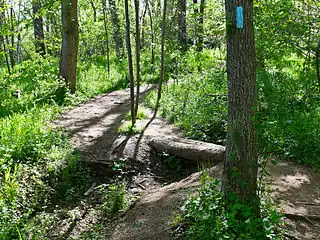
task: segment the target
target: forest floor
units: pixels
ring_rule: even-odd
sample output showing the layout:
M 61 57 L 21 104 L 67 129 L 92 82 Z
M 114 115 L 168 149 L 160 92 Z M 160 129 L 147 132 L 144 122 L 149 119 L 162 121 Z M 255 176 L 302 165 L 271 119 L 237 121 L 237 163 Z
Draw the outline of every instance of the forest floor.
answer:
M 154 136 L 175 137 L 183 137 L 179 129 L 160 117 L 152 118 L 152 110 L 145 109 L 149 118 L 137 122 L 138 128 L 146 127 L 144 131 L 133 136 L 126 136 L 118 132 L 118 128 L 124 123 L 124 119 L 130 108 L 129 90 L 122 90 L 101 95 L 69 111 L 65 112 L 55 124 L 64 127 L 70 132 L 74 147 L 78 149 L 80 154 L 80 159 L 92 167 L 96 175 L 96 182 L 93 187 L 107 182 L 112 174 L 111 166 L 114 162 L 119 161 L 119 156 L 126 161 L 126 173 L 128 184 L 127 190 L 130 196 L 135 196 L 137 200 L 126 213 L 119 215 L 105 232 L 105 239 L 118 240 L 152 240 L 171 239 L 172 232 L 176 230 L 169 227 L 175 213 L 189 194 L 196 191 L 199 186 L 199 174 L 197 165 L 190 167 L 187 162 L 180 162 L 176 165 L 180 169 L 173 170 L 168 168 L 163 158 L 148 145 L 148 140 Z M 315 171 L 310 168 L 287 162 L 281 162 L 274 166 L 269 166 L 270 175 L 267 180 L 270 185 L 271 193 L 276 203 L 281 205 L 282 210 L 285 215 L 288 229 L 288 239 L 319 239 L 320 233 L 320 172 Z M 97 226 L 101 220 L 98 216 L 98 209 L 93 201 L 84 201 L 66 211 L 73 212 L 73 221 L 67 221 L 61 218 L 57 239 L 75 239 L 87 231 Z M 222 163 L 210 168 L 209 174 L 213 177 L 220 178 L 222 171 Z M 149 86 L 141 89 L 142 99 L 153 88 Z M 89 190 L 85 198 L 89 199 L 91 194 Z

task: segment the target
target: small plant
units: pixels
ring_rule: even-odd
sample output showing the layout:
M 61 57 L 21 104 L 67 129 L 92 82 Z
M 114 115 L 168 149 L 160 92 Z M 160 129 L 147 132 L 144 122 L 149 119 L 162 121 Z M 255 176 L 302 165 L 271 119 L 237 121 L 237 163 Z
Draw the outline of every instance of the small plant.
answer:
M 118 129 L 118 133 L 128 134 L 133 135 L 141 132 L 142 130 L 142 129 L 135 125 L 132 128 L 132 123 L 130 122 L 123 122 L 125 123 L 121 125 Z
M 197 239 L 201 240 L 222 239 L 246 239 L 250 240 L 259 239 L 281 239 L 284 222 L 282 217 L 277 210 L 270 197 L 265 191 L 261 198 L 261 218 L 256 218 L 252 213 L 251 208 L 242 204 L 236 200 L 231 204 L 226 202 L 223 195 L 220 191 L 220 181 L 212 179 L 204 172 L 202 172 L 200 190 L 198 196 L 189 198 L 181 208 L 181 212 L 176 217 L 175 222 L 186 226 L 184 234 L 184 239 Z M 258 227 L 262 225 L 263 229 Z
M 148 117 L 149 116 L 145 113 L 145 109 L 141 108 L 139 108 L 136 116 L 136 119 L 139 120 L 147 119 Z M 131 121 L 131 112 L 128 112 L 126 115 L 125 120 L 130 121 Z
M 105 215 L 109 217 L 115 216 L 118 213 L 125 210 L 127 205 L 126 196 L 126 187 L 124 183 L 122 182 L 118 182 L 120 183 L 116 183 L 108 185 L 100 186 L 100 187 L 102 194 L 102 198 L 103 202 L 102 207 L 103 210 Z

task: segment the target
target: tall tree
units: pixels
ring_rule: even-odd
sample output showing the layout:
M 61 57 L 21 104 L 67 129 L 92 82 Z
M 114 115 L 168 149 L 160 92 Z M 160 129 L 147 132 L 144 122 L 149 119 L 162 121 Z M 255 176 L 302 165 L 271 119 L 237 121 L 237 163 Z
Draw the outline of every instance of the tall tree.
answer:
M 148 0 L 146 0 L 146 6 L 148 9 L 149 16 L 150 20 L 150 24 L 151 40 L 151 63 L 153 66 L 155 62 L 154 49 L 154 36 L 153 23 L 153 19 L 151 7 Z
M 0 31 L 1 29 L 0 37 L 0 41 L 2 52 L 4 53 L 7 69 L 9 74 L 11 74 L 11 69 L 9 61 L 9 53 L 7 49 L 7 45 L 5 39 L 6 38 L 5 31 L 5 26 L 4 28 L 5 22 L 5 2 L 4 0 L 0 0 Z
M 186 50 L 187 40 L 187 36 L 186 17 L 186 0 L 178 0 L 178 39 L 180 46 L 182 50 Z
M 42 0 L 33 0 L 32 6 L 34 18 L 34 32 L 35 46 L 36 52 L 40 54 L 43 58 L 44 57 L 46 53 L 45 44 L 44 27 L 43 22 L 43 18 L 40 12 L 41 8 Z
M 160 103 L 161 96 L 162 90 L 162 82 L 163 84 L 165 74 L 164 73 L 164 59 L 165 43 L 165 39 L 166 21 L 167 1 L 168 0 L 164 0 L 163 7 L 162 25 L 161 42 L 161 61 L 160 72 L 160 76 L 158 88 L 157 99 L 154 116 L 156 116 Z
M 259 203 L 257 195 L 257 179 L 258 161 L 256 138 L 254 123 L 256 104 L 256 63 L 254 33 L 253 20 L 253 0 L 245 0 L 241 1 L 226 0 L 226 15 L 227 37 L 227 64 L 228 86 L 228 128 L 226 154 L 222 183 L 222 189 L 227 198 L 235 194 L 243 204 L 253 207 L 254 211 L 258 212 Z
M 65 79 L 70 89 L 71 93 L 74 93 L 76 90 L 76 75 L 77 69 L 78 47 L 78 24 L 77 5 L 77 0 L 61 0 L 62 26 L 62 47 L 60 61 L 60 76 Z
M 134 88 L 134 82 L 132 54 L 130 36 L 130 24 L 129 11 L 128 0 L 125 0 L 125 8 L 126 28 L 126 40 L 128 59 L 129 78 L 130 80 L 130 95 L 131 111 L 131 115 L 132 127 L 135 125 L 136 121 L 135 111 L 135 107 Z
M 136 93 L 135 112 L 135 116 L 137 115 L 139 104 L 140 86 L 140 20 L 139 13 L 140 9 L 139 4 L 139 0 L 134 0 L 135 10 L 135 42 L 136 64 L 136 84 L 137 82 L 136 89 Z
M 198 35 L 197 46 L 197 50 L 200 51 L 203 49 L 203 45 L 204 31 L 204 18 L 205 4 L 205 0 L 200 0 L 200 13 L 199 18 Z
M 14 68 L 15 64 L 15 50 L 14 52 L 15 44 L 15 31 L 14 26 L 15 28 L 14 20 L 15 22 L 14 15 L 14 10 L 12 6 L 10 8 L 10 18 L 11 38 L 11 47 L 9 49 L 10 60 L 12 69 Z
M 120 23 L 118 13 L 118 8 L 117 8 L 115 0 L 109 0 L 109 5 L 111 13 L 111 20 L 113 31 L 113 36 L 115 44 L 116 49 L 116 53 L 119 59 L 120 58 L 123 56 L 123 44 L 120 27 Z
M 103 15 L 104 25 L 105 32 L 106 38 L 105 42 L 106 44 L 106 49 L 107 65 L 107 69 L 109 75 L 110 73 L 110 58 L 109 54 L 110 56 L 109 45 L 109 34 L 107 26 L 107 13 L 106 4 L 106 0 L 102 0 Z

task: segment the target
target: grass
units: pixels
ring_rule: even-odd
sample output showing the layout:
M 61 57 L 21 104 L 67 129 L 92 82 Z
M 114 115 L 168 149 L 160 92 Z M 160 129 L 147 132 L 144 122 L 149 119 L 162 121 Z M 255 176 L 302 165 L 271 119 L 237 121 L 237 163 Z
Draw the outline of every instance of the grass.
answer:
M 72 205 L 81 199 L 84 193 L 90 186 L 93 180 L 90 170 L 78 161 L 78 156 L 71 144 L 67 133 L 62 129 L 53 127 L 51 123 L 65 109 L 78 104 L 101 93 L 127 87 L 125 68 L 120 64 L 112 68 L 109 75 L 105 68 L 105 61 L 101 57 L 88 59 L 84 62 L 79 63 L 77 87 L 76 95 L 71 95 L 62 80 L 58 78 L 58 60 L 48 55 L 46 59 L 36 58 L 32 61 L 28 60 L 17 66 L 12 75 L 6 75 L 5 71 L 2 72 L 0 88 L 0 203 L 0 239 L 24 239 L 31 234 L 34 239 L 46 238 L 47 231 L 58 220 L 50 213 L 58 205 Z M 21 91 L 21 96 L 17 98 L 14 94 L 17 90 Z

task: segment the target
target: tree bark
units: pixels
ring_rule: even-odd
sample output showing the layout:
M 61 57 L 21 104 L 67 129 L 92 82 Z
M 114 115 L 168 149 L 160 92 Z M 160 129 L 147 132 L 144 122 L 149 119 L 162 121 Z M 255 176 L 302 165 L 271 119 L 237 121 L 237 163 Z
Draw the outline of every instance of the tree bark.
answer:
M 11 69 L 9 59 L 9 53 L 6 46 L 5 36 L 4 35 L 0 35 L 0 41 L 1 47 L 3 50 L 5 57 L 6 64 L 8 72 L 8 74 L 11 74 Z M 3 26 L 5 21 L 5 13 L 4 9 L 5 3 L 3 0 L 1 1 L 0 2 L 0 10 L 1 8 L 0 17 L 0 30 L 3 30 Z
M 126 28 L 126 39 L 128 58 L 128 65 L 130 84 L 130 95 L 131 111 L 131 115 L 132 127 L 134 126 L 136 122 L 135 110 L 135 106 L 134 99 L 135 101 L 134 94 L 134 78 L 133 71 L 132 54 L 130 36 L 130 22 L 129 13 L 128 0 L 125 0 L 125 8 Z
M 60 62 L 60 76 L 65 79 L 70 89 L 71 93 L 75 93 L 76 89 L 76 75 L 77 69 L 78 47 L 78 25 L 77 4 L 77 0 L 62 0 L 61 11 L 62 9 L 62 46 Z
M 167 1 L 168 0 L 164 0 L 163 7 L 163 13 L 162 24 L 161 43 L 161 60 L 160 73 L 160 77 L 158 87 L 157 100 L 155 109 L 154 116 L 156 116 L 160 103 L 161 96 L 162 92 L 162 84 L 164 80 L 164 59 L 165 43 L 165 39 L 166 21 Z
M 178 0 L 178 40 L 181 48 L 184 52 L 186 49 L 187 44 L 186 19 L 186 0 Z
M 199 13 L 198 4 L 198 0 L 193 0 L 194 16 L 194 45 L 197 45 L 198 43 L 198 27 Z
M 155 62 L 154 49 L 154 36 L 153 23 L 153 19 L 151 7 L 148 0 L 146 0 L 146 3 L 148 10 L 150 20 L 150 24 L 151 38 L 151 63 L 153 66 Z
M 110 73 L 110 62 L 109 45 L 109 35 L 107 25 L 107 16 L 106 12 L 107 14 L 106 5 L 106 0 L 102 0 L 103 13 L 104 23 L 105 32 L 106 38 L 105 43 L 106 41 L 106 49 L 107 65 L 107 69 L 109 75 Z
M 226 153 L 222 183 L 222 190 L 227 197 L 235 194 L 243 204 L 253 207 L 258 213 L 259 205 L 257 194 L 257 182 L 258 160 L 256 138 L 254 123 L 257 98 L 256 87 L 256 64 L 254 34 L 253 21 L 253 0 L 238 1 L 244 7 L 244 29 L 237 28 L 236 21 L 236 2 L 232 0 L 226 0 L 227 51 L 228 98 L 228 127 Z
M 316 60 L 315 58 L 316 68 L 316 76 L 319 87 L 320 87 L 320 62 L 319 58 L 320 50 L 320 41 L 319 39 L 318 45 L 315 52 Z
M 190 161 L 194 165 L 200 162 L 208 161 L 212 163 L 219 163 L 224 161 L 225 155 L 225 147 L 220 145 L 187 139 L 177 138 L 154 137 L 149 140 L 149 145 L 153 148 L 158 152 L 167 152 L 168 154 L 176 156 Z
M 203 47 L 204 30 L 204 18 L 205 4 L 205 0 L 201 0 L 200 3 L 200 12 L 199 19 L 198 34 L 197 49 L 198 51 L 202 51 Z
M 11 47 L 9 51 L 10 55 L 10 60 L 12 69 L 14 68 L 15 64 L 15 60 L 14 47 L 15 43 L 14 38 L 15 38 L 14 23 L 14 10 L 11 6 L 10 11 L 10 18 L 11 22 L 10 20 L 11 30 Z
M 115 0 L 109 0 L 109 4 L 111 13 L 111 21 L 113 29 L 113 37 L 115 42 L 116 52 L 118 58 L 122 58 L 123 56 L 123 45 L 120 28 L 120 23 L 118 15 L 118 9 L 116 5 Z
M 17 38 L 17 60 L 18 64 L 20 64 L 22 60 L 21 47 L 21 40 L 22 42 L 21 35 L 21 31 L 20 24 L 21 18 L 20 20 L 21 12 L 21 1 L 19 1 L 18 11 L 17 24 L 18 33 Z
M 90 3 L 93 10 L 93 19 L 95 23 L 97 20 L 97 13 L 96 8 L 94 4 L 93 0 L 90 0 Z
M 36 52 L 40 54 L 43 58 L 44 57 L 46 53 L 45 44 L 44 27 L 43 24 L 43 18 L 40 14 L 41 6 L 41 0 L 34 0 L 32 6 L 34 18 L 34 30 L 35 48 Z
M 139 104 L 140 83 L 140 20 L 139 13 L 140 9 L 139 4 L 139 0 L 134 0 L 135 8 L 135 37 L 136 45 L 135 43 L 136 57 L 136 84 L 137 82 L 136 89 L 136 93 L 135 112 L 135 116 L 137 115 Z

